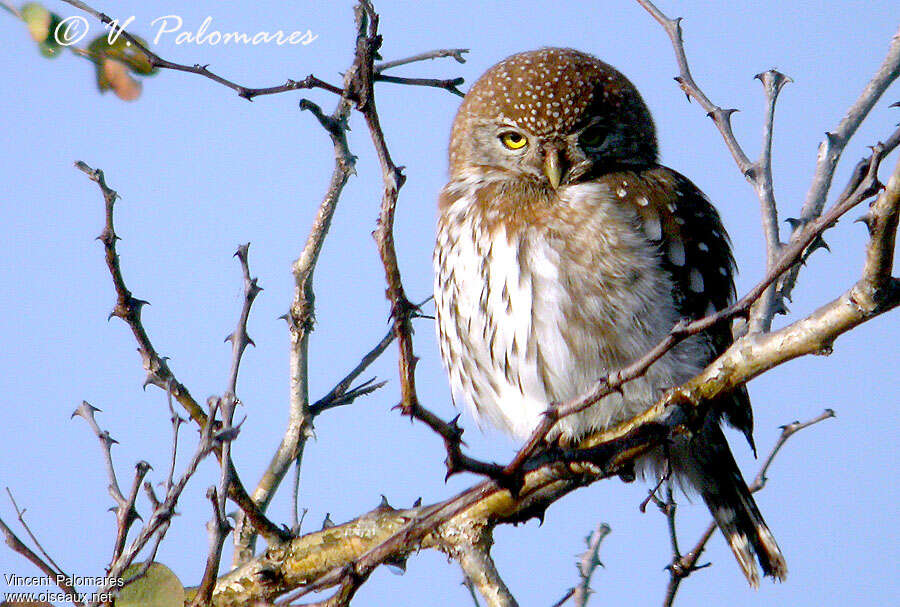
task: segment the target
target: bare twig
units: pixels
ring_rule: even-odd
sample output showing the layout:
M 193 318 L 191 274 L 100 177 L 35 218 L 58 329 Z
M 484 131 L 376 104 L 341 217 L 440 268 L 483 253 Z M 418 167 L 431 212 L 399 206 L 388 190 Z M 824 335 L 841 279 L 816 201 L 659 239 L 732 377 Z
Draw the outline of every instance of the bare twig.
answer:
M 10 489 L 6 486 L 6 491 L 16 513 L 18 521 L 36 547 L 40 552 L 43 557 L 57 572 L 62 573 L 62 569 L 52 558 L 43 547 L 29 527 L 24 518 L 25 510 L 20 509 L 14 498 Z
M 667 514 L 670 524 L 673 553 L 673 559 L 669 566 L 670 578 L 664 601 L 664 607 L 671 607 L 682 581 L 695 571 L 709 565 L 696 565 L 716 527 L 715 521 L 710 523 L 689 553 L 682 555 L 678 549 L 677 538 L 674 529 L 674 516 L 675 510 L 670 487 L 669 492 L 669 500 L 673 507 Z M 764 461 L 754 481 L 750 484 L 749 488 L 752 493 L 762 490 L 766 485 L 768 469 L 781 448 L 790 437 L 801 430 L 835 416 L 834 411 L 827 408 L 823 413 L 805 422 L 795 421 L 781 427 L 782 431 L 776 442 Z
M 249 243 L 239 246 L 235 254 L 239 260 L 242 271 L 244 290 L 244 299 L 237 327 L 225 340 L 232 343 L 233 352 L 228 384 L 226 394 L 235 395 L 240 364 L 243 353 L 248 345 L 256 345 L 247 333 L 247 326 L 250 310 L 255 299 L 262 289 L 258 284 L 257 278 L 251 277 L 248 260 L 249 248 Z
M 350 385 L 382 354 L 393 341 L 395 337 L 392 330 L 386 333 L 379 343 L 363 356 L 359 364 L 346 375 L 326 394 L 309 407 L 311 413 L 315 415 L 334 407 L 348 404 L 361 395 L 369 393 L 383 386 L 385 382 L 373 383 L 375 378 L 370 379 L 351 389 Z
M 122 318 L 130 328 L 135 338 L 147 375 L 145 383 L 155 385 L 167 391 L 168 395 L 175 398 L 189 414 L 198 427 L 203 428 L 207 423 L 207 415 L 194 399 L 186 387 L 180 383 L 168 366 L 166 359 L 158 354 L 148 336 L 141 320 L 141 311 L 145 301 L 135 298 L 125 284 L 115 243 L 119 240 L 114 227 L 114 203 L 119 197 L 118 193 L 107 185 L 103 171 L 92 168 L 82 161 L 77 161 L 74 165 L 99 186 L 105 202 L 105 226 L 98 239 L 103 243 L 106 261 L 117 296 L 116 304 L 110 315 Z M 229 464 L 232 479 L 227 496 L 235 502 L 257 530 L 272 541 L 282 540 L 289 536 L 285 531 L 268 520 L 246 492 L 233 466 Z M 220 457 L 220 445 L 214 445 L 215 453 Z
M 773 69 L 756 75 L 764 87 L 767 102 L 762 144 L 759 158 L 752 170 L 752 181 L 756 188 L 760 203 L 763 230 L 766 244 L 766 266 L 767 270 L 773 267 L 777 262 L 782 246 L 779 235 L 778 210 L 774 194 L 771 157 L 774 128 L 774 117 L 777 98 L 781 90 L 792 79 Z M 774 285 L 770 285 L 751 309 L 749 324 L 749 333 L 767 332 L 771 327 L 771 322 L 780 305 Z
M 416 62 L 428 61 L 438 58 L 451 57 L 461 64 L 466 62 L 464 54 L 469 52 L 469 49 L 454 48 L 456 49 L 438 49 L 421 53 L 405 58 L 383 62 L 374 65 L 374 73 L 379 74 L 385 71 L 392 68 Z
M 18 538 L 0 517 L 0 533 L 2 533 L 5 539 L 5 543 L 15 552 L 23 556 L 37 567 L 48 577 L 52 578 L 63 592 L 68 596 L 77 597 L 78 593 L 67 581 L 69 577 L 65 575 L 59 570 L 52 567 Z M 72 603 L 78 607 L 82 607 L 83 603 L 77 600 Z
M 0 7 L 6 10 L 16 17 L 21 19 L 21 14 L 18 9 L 9 3 L 5 0 L 0 0 Z
M 730 117 L 737 109 L 724 109 L 714 104 L 699 87 L 694 80 L 685 53 L 680 22 L 680 18 L 670 19 L 655 6 L 650 0 L 636 0 L 663 27 L 670 39 L 672 44 L 679 70 L 679 75 L 675 79 L 679 84 L 683 92 L 690 98 L 694 99 L 706 111 L 708 116 L 713 119 L 742 174 L 746 176 L 751 172 L 754 166 L 735 137 L 731 126 Z
M 352 105 L 344 94 L 330 116 L 326 116 L 317 105 L 307 100 L 301 101 L 300 108 L 310 111 L 330 135 L 334 150 L 334 165 L 331 180 L 303 249 L 292 267 L 295 281 L 294 297 L 287 318 L 291 338 L 290 357 L 290 395 L 288 424 L 281 442 L 269 465 L 253 492 L 252 499 L 262 511 L 266 510 L 278 487 L 292 464 L 299 465 L 307 439 L 312 436 L 313 415 L 309 412 L 308 371 L 308 342 L 315 320 L 313 282 L 314 271 L 342 191 L 350 176 L 355 173 L 355 157 L 351 154 L 346 139 L 347 121 Z M 239 564 L 252 557 L 256 531 L 247 525 L 244 517 L 239 516 L 235 528 L 235 542 L 234 563 Z M 352 78 L 355 69 L 352 65 L 345 77 L 345 83 Z
M 835 170 L 845 147 L 876 103 L 887 89 L 900 75 L 900 28 L 890 42 L 888 51 L 880 67 L 835 129 L 827 133 L 819 148 L 816 166 L 809 191 L 803 204 L 799 220 L 799 225 L 806 225 L 820 215 L 825 205 Z M 789 298 L 797 277 L 797 271 L 793 270 L 785 278 L 779 288 L 785 297 Z M 796 231 L 791 240 L 798 238 Z
M 191 603 L 192 607 L 199 607 L 209 604 L 218 573 L 224 541 L 231 530 L 231 526 L 222 507 L 222 503 L 214 486 L 210 487 L 207 493 L 207 497 L 212 505 L 213 517 L 207 524 L 207 528 L 209 535 L 209 548 L 206 565 L 202 579 L 195 596 Z
M 115 562 L 121 555 L 125 545 L 129 531 L 136 520 L 140 518 L 136 508 L 137 495 L 144 478 L 151 468 L 147 462 L 139 461 L 136 465 L 132 487 L 127 498 L 123 494 L 120 490 L 111 456 L 111 446 L 118 442 L 110 436 L 109 432 L 100 428 L 95 419 L 95 413 L 101 411 L 84 400 L 81 405 L 73 412 L 72 417 L 78 416 L 83 418 L 88 424 L 100 442 L 103 453 L 109 481 L 108 490 L 116 505 L 115 509 L 117 525 L 117 533 L 111 562 Z
M 602 565 L 599 556 L 599 550 L 602 542 L 612 529 L 605 523 L 600 523 L 594 531 L 585 539 L 587 548 L 576 564 L 579 575 L 579 583 L 573 590 L 572 596 L 576 607 L 586 607 L 590 594 L 593 592 L 590 587 L 590 580 L 597 567 Z
M 464 83 L 464 79 L 460 77 L 449 79 L 413 78 L 392 76 L 381 74 L 375 74 L 374 81 L 378 81 L 390 83 L 417 86 L 424 86 L 444 89 L 460 97 L 464 97 L 465 94 L 457 87 Z

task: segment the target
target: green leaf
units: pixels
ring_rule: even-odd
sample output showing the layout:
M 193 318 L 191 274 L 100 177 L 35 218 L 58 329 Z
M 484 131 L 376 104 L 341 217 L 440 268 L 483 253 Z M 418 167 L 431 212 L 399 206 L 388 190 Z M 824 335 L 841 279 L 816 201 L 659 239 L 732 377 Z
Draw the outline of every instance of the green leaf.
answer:
M 184 587 L 176 575 L 167 567 L 160 563 L 152 563 L 145 575 L 127 584 L 121 589 L 115 603 L 117 607 L 183 607 L 185 596 Z M 134 575 L 142 568 L 143 564 L 134 564 L 125 570 L 124 577 L 126 581 L 130 575 Z
M 57 14 L 51 12 L 39 3 L 28 3 L 22 7 L 20 13 L 28 29 L 31 36 L 38 44 L 40 53 L 46 58 L 53 58 L 61 54 L 62 48 L 55 36 L 56 29 L 62 20 Z
M 127 41 L 120 33 L 110 45 L 108 35 L 102 35 L 93 40 L 88 47 L 89 51 L 99 58 L 104 57 L 114 59 L 128 66 L 132 72 L 142 75 L 152 75 L 158 72 L 158 68 L 152 66 L 149 59 L 145 53 Z M 133 36 L 143 47 L 147 46 L 146 42 L 139 37 Z

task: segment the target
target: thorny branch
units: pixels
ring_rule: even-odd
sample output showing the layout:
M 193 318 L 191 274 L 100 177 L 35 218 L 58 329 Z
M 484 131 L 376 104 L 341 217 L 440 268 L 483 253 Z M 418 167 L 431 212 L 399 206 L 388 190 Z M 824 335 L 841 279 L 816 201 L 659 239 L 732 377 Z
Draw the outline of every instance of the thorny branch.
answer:
M 755 163 L 751 162 L 735 137 L 730 124 L 731 115 L 738 110 L 721 108 L 712 103 L 695 82 L 689 68 L 684 48 L 680 19 L 670 19 L 649 0 L 636 0 L 664 29 L 671 40 L 680 74 L 676 79 L 687 96 L 696 100 L 713 120 L 723 137 L 741 172 L 755 188 L 761 204 L 763 229 L 766 241 L 767 269 L 771 270 L 776 263 L 782 248 L 778 234 L 778 215 L 772 186 L 771 149 L 775 103 L 780 90 L 790 79 L 773 69 L 756 76 L 763 84 L 767 100 L 767 107 L 763 143 L 759 160 Z M 798 220 L 789 220 L 795 230 L 791 239 L 792 244 L 805 237 L 799 228 L 806 226 L 821 215 L 837 163 L 845 146 L 886 89 L 900 76 L 900 29 L 893 38 L 887 55 L 880 68 L 835 130 L 826 134 L 826 139 L 820 146 L 817 164 L 811 187 Z M 779 283 L 767 288 L 751 311 L 749 329 L 752 334 L 769 331 L 774 314 L 785 311 L 783 299 L 789 299 L 800 268 L 796 265 L 785 272 Z M 825 245 L 819 237 L 806 253 Z M 884 152 L 889 153 L 896 143 Z
M 76 596 L 77 594 L 74 588 L 65 581 L 69 578 L 61 570 L 52 568 L 47 562 L 34 552 L 23 542 L 22 542 L 0 517 L 0 532 L 5 538 L 5 542 L 10 549 L 26 558 L 46 575 L 54 580 L 62 591 L 69 595 Z M 83 603 L 76 601 L 73 603 L 78 607 L 82 607 Z
M 669 417 L 670 428 L 653 423 L 673 404 L 698 407 L 771 368 L 798 356 L 827 350 L 838 336 L 900 304 L 900 283 L 890 275 L 892 261 L 883 253 L 893 247 L 893 229 L 900 211 L 900 165 L 886 187 L 865 218 L 870 227 L 867 262 L 862 279 L 841 296 L 810 315 L 778 331 L 744 337 L 691 381 L 668 392 L 654 407 L 630 422 L 595 437 L 590 452 L 574 452 L 566 461 L 522 462 L 522 485 L 513 494 L 495 481 L 485 481 L 445 502 L 404 511 L 382 508 L 349 523 L 298 538 L 279 551 L 271 551 L 222 578 L 213 599 L 216 605 L 234 605 L 253 599 L 267 600 L 298 586 L 303 594 L 336 586 L 340 587 L 327 604 L 344 604 L 379 563 L 404 557 L 416 549 L 438 546 L 457 529 L 478 525 L 491 526 L 542 514 L 543 508 L 575 488 L 610 475 L 659 444 L 682 426 L 684 417 Z M 804 229 L 806 241 L 788 244 L 781 260 L 773 271 L 784 270 L 820 231 L 877 189 L 876 170 L 884 150 L 874 155 L 860 188 Z M 743 299 L 744 311 L 776 276 L 771 274 Z M 676 327 L 679 331 L 700 330 L 718 319 L 710 318 Z M 254 580 L 265 570 L 271 580 L 276 570 L 278 582 L 262 587 Z M 570 403 L 564 412 L 586 404 L 587 400 Z M 609 381 L 621 381 L 614 375 Z
M 892 147 L 888 143 L 876 149 L 857 181 L 824 216 L 804 221 L 767 269 L 766 277 L 734 306 L 699 321 L 679 323 L 665 340 L 642 359 L 602 380 L 589 396 L 553 406 L 541 429 L 503 472 L 521 477 L 513 493 L 496 481 L 487 480 L 442 503 L 398 511 L 385 504 L 352 522 L 280 543 L 289 537 L 262 514 L 265 509 L 249 498 L 235 475 L 229 493 L 256 528 L 273 543 L 265 554 L 248 561 L 219 581 L 213 590 L 214 604 L 240 604 L 252 600 L 270 600 L 301 585 L 299 596 L 337 585 L 338 591 L 319 605 L 345 605 L 378 564 L 403 559 L 416 549 L 434 547 L 452 553 L 461 529 L 475 530 L 484 538 L 496 524 L 540 516 L 547 505 L 574 489 L 617 472 L 623 466 L 661 443 L 669 434 L 685 430 L 652 424 L 670 404 L 699 404 L 790 358 L 828 348 L 837 336 L 899 304 L 900 284 L 890 276 L 900 197 L 900 168 L 865 218 L 871 234 L 863 278 L 845 294 L 813 314 L 777 332 L 749 336 L 741 340 L 693 380 L 669 392 L 658 404 L 636 419 L 595 438 L 591 450 L 556 461 L 527 461 L 557 418 L 582 410 L 644 371 L 678 341 L 720 322 L 749 312 L 752 305 L 784 273 L 800 261 L 818 237 L 844 213 L 878 191 L 878 163 Z M 368 0 L 362 0 L 356 9 L 358 33 L 355 59 L 341 90 L 317 79 L 309 85 L 248 89 L 217 76 L 201 66 L 180 66 L 156 57 L 125 32 L 124 37 L 143 50 L 156 66 L 196 73 L 233 89 L 246 98 L 315 85 L 340 95 L 339 108 L 330 118 L 309 101 L 300 106 L 311 110 L 333 138 L 342 137 L 350 107 L 355 107 L 365 118 L 383 170 L 384 188 L 376 238 L 385 271 L 392 314 L 392 334 L 400 347 L 401 409 L 439 432 L 448 446 L 448 469 L 453 472 L 453 448 L 461 459 L 461 431 L 454 422 L 444 423 L 422 407 L 417 398 L 411 320 L 418 312 L 405 296 L 393 242 L 393 219 L 404 176 L 390 157 L 374 103 L 374 82 L 385 78 L 379 71 L 423 57 L 374 66 L 380 43 L 377 15 Z M 208 417 L 154 351 L 139 320 L 142 303 L 126 289 L 119 270 L 111 212 L 117 194 L 106 186 L 102 173 L 79 163 L 79 167 L 100 185 L 107 203 L 107 226 L 101 236 L 118 298 L 113 314 L 125 319 L 135 334 L 148 374 L 148 382 L 166 388 L 188 411 L 204 432 L 189 471 L 212 449 L 221 457 L 212 429 L 218 402 L 211 403 L 212 412 Z M 761 161 L 752 164 L 734 139 L 729 120 L 732 111 L 715 107 L 694 84 L 681 45 L 679 22 L 659 19 L 674 40 L 682 73 L 679 82 L 713 117 L 741 170 L 752 181 L 769 171 L 765 207 L 774 209 L 768 148 L 771 144 L 771 112 L 768 116 Z M 311 247 L 312 262 L 295 275 L 299 293 L 309 287 L 308 295 L 297 296 L 288 317 L 293 337 L 305 341 L 314 321 L 311 284 L 320 241 Z M 168 484 L 164 501 L 153 499 L 154 513 L 137 538 L 118 556 L 116 568 L 159 531 L 189 475 Z M 292 416 L 297 409 L 305 416 L 299 427 L 312 427 L 308 391 L 292 387 Z M 409 84 L 436 84 L 454 92 L 458 80 L 398 79 Z M 131 504 L 143 476 L 139 470 L 131 494 L 126 499 L 116 485 L 113 496 Z M 306 352 L 297 357 L 302 373 L 292 373 L 292 380 L 306 382 Z M 109 24 L 111 19 L 79 2 L 66 0 Z M 306 434 L 299 433 L 300 452 L 290 448 L 287 465 L 299 459 Z M 484 464 L 481 472 L 496 478 L 500 466 Z M 652 13 L 661 15 L 649 1 L 637 0 Z M 336 155 L 348 151 L 345 140 L 342 149 L 335 141 Z M 861 107 L 860 121 L 872 108 Z M 263 490 L 274 492 L 280 479 Z M 768 99 L 773 113 L 776 91 Z M 445 55 L 461 60 L 461 51 Z M 867 98 L 874 104 L 880 92 Z M 307 244 L 316 239 L 314 227 Z M 222 467 L 232 468 L 226 457 Z
M 191 604 L 195 607 L 199 607 L 209 603 L 219 570 L 223 546 L 228 534 L 233 530 L 226 516 L 226 496 L 234 479 L 232 472 L 234 467 L 231 455 L 231 445 L 239 430 L 233 423 L 235 408 L 239 401 L 236 395 L 238 374 L 242 358 L 247 345 L 256 345 L 248 335 L 247 324 L 253 303 L 261 290 L 256 278 L 252 277 L 249 265 L 249 243 L 239 246 L 235 254 L 239 261 L 243 280 L 243 302 L 236 329 L 225 339 L 232 343 L 232 359 L 228 385 L 223 396 L 218 402 L 221 413 L 221 425 L 218 435 L 221 446 L 221 469 L 218 489 L 210 487 L 206 495 L 212 505 L 213 517 L 207 524 L 209 536 L 209 547 L 206 566 L 200 585 Z
M 888 51 L 879 69 L 863 90 L 858 98 L 835 129 L 826 133 L 826 137 L 819 147 L 817 161 L 810 188 L 801 210 L 798 226 L 806 225 L 820 215 L 826 203 L 835 170 L 845 147 L 885 91 L 900 75 L 900 28 L 891 39 Z M 798 269 L 794 269 L 781 281 L 780 290 L 784 297 L 789 299 L 797 278 Z M 796 231 L 792 236 L 792 241 L 799 237 Z
M 115 580 L 123 578 L 125 571 L 149 542 L 167 529 L 181 494 L 201 462 L 223 438 L 214 429 L 218 402 L 212 399 L 208 421 L 202 429 L 197 448 L 181 476 L 169 486 L 162 502 L 152 498 L 153 509 L 147 521 L 129 544 L 127 538 L 130 528 L 139 517 L 135 508 L 138 489 L 150 468 L 148 463 L 141 461 L 136 464 L 135 481 L 127 499 L 118 490 L 109 450 L 113 442 L 107 431 L 101 429 L 95 419 L 96 408 L 85 402 L 73 413 L 86 421 L 100 441 L 105 457 L 110 464 L 110 492 L 116 502 L 117 536 L 112 558 L 107 570 L 108 581 L 98 587 L 96 595 L 101 596 L 109 592 L 115 585 Z
M 675 531 L 675 505 L 670 488 L 667 501 L 661 503 L 660 508 L 667 517 L 670 527 L 673 552 L 673 558 L 668 568 L 670 575 L 670 580 L 668 584 L 664 601 L 664 607 L 671 607 L 682 581 L 697 570 L 708 565 L 696 565 L 707 543 L 717 529 L 715 523 L 711 522 L 691 550 L 686 554 L 681 554 L 678 545 L 677 535 Z M 749 486 L 751 494 L 761 490 L 766 486 L 768 470 L 782 446 L 797 432 L 827 419 L 835 417 L 834 410 L 826 409 L 823 413 L 805 422 L 795 421 L 781 427 L 782 431 L 773 447 L 768 454 L 755 479 Z
M 312 435 L 313 421 L 317 415 L 331 408 L 346 404 L 385 385 L 370 380 L 350 389 L 350 384 L 376 359 L 399 334 L 395 327 L 334 389 L 313 404 L 309 404 L 308 383 L 308 342 L 315 320 L 313 281 L 314 271 L 340 196 L 349 177 L 355 173 L 355 158 L 350 151 L 346 138 L 349 117 L 354 105 L 369 121 L 368 106 L 374 116 L 374 101 L 369 107 L 365 100 L 373 100 L 375 80 L 388 80 L 380 72 L 391 67 L 439 57 L 452 57 L 461 63 L 466 49 L 442 49 L 383 64 L 376 70 L 373 63 L 377 48 L 373 39 L 367 39 L 362 8 L 357 7 L 357 44 L 353 62 L 345 74 L 339 102 L 331 115 L 326 115 L 317 104 L 305 99 L 300 102 L 301 109 L 310 111 L 332 138 L 335 161 L 331 181 L 319 209 L 302 252 L 294 264 L 295 290 L 291 309 L 286 316 L 291 334 L 291 390 L 289 422 L 282 442 L 253 494 L 253 500 L 264 511 L 292 463 L 296 470 L 293 494 L 294 527 L 298 524 L 300 466 L 306 441 Z M 238 520 L 234 563 L 244 562 L 252 556 L 253 532 Z M 408 80 L 402 83 L 436 86 L 455 92 L 462 78 L 443 81 Z M 407 320 L 413 316 L 415 308 L 408 304 Z
M 25 510 L 19 508 L 8 486 L 6 491 L 20 524 L 42 556 L 36 554 L 14 534 L 0 517 L 0 532 L 4 535 L 6 543 L 12 550 L 23 556 L 35 565 L 46 575 L 54 580 L 62 591 L 71 596 L 77 596 L 76 590 L 67 582 L 70 578 L 45 550 L 24 519 Z M 73 602 L 77 607 L 81 607 L 82 603 L 77 600 Z
M 580 557 L 576 564 L 579 577 L 579 581 L 577 585 L 569 590 L 553 607 L 560 607 L 571 598 L 576 607 L 585 607 L 592 592 L 590 585 L 591 578 L 598 566 L 604 566 L 599 558 L 599 550 L 602 542 L 612 530 L 607 523 L 599 523 L 592 533 L 585 538 L 586 550 Z
M 104 246 L 105 258 L 117 296 L 116 304 L 110 315 L 121 318 L 127 323 L 136 339 L 144 367 L 148 374 L 145 383 L 155 385 L 165 390 L 181 404 L 199 428 L 207 425 L 207 415 L 193 398 L 187 388 L 179 382 L 167 364 L 166 359 L 157 353 L 142 324 L 141 313 L 145 301 L 135 298 L 125 284 L 116 247 L 119 238 L 114 229 L 114 203 L 120 196 L 107 185 L 103 171 L 89 167 L 86 163 L 79 161 L 74 165 L 99 186 L 105 201 L 105 226 L 98 238 Z M 233 500 L 253 523 L 254 527 L 267 538 L 285 539 L 289 536 L 279 527 L 267 519 L 250 498 L 232 465 L 229 465 L 232 480 L 227 496 Z M 218 445 L 214 447 L 217 457 L 221 457 L 220 449 Z
M 192 65 L 179 64 L 160 57 L 119 25 L 117 20 L 78 0 L 62 0 L 67 3 L 91 15 L 107 27 L 116 27 L 121 36 L 145 55 L 151 67 L 195 74 L 204 77 L 235 91 L 239 96 L 250 101 L 259 96 L 277 94 L 291 91 L 316 88 L 328 91 L 345 98 L 354 98 L 346 90 L 324 81 L 311 74 L 301 80 L 287 79 L 284 84 L 270 87 L 253 88 L 240 85 L 209 70 L 207 65 L 196 64 Z M 442 88 L 461 96 L 462 94 L 456 87 L 462 84 L 462 79 L 441 80 L 417 78 L 402 78 L 383 75 L 381 72 L 397 65 L 438 57 L 451 56 L 463 63 L 461 56 L 468 49 L 441 49 L 406 59 L 383 63 L 375 76 L 374 80 L 392 83 Z
M 882 159 L 900 143 L 900 138 L 893 137 L 875 147 L 864 170 L 856 173 L 854 179 L 830 210 L 797 228 L 789 244 L 769 249 L 772 260 L 762 281 L 738 301 L 717 313 L 692 322 L 680 321 L 661 342 L 638 360 L 598 381 L 589 393 L 565 403 L 556 403 L 551 406 L 525 445 L 505 469 L 503 474 L 512 475 L 537 451 L 556 422 L 563 417 L 582 411 L 613 392 L 619 390 L 624 383 L 642 375 L 651 365 L 683 339 L 707 330 L 716 324 L 737 317 L 748 317 L 756 303 L 783 275 L 802 262 L 811 249 L 821 242 L 822 233 L 834 225 L 841 216 L 863 201 L 875 195 L 881 187 L 877 174 Z M 743 173 L 756 185 L 764 209 L 774 209 L 774 198 L 770 198 L 771 190 L 771 169 L 770 154 L 765 148 L 771 144 L 771 124 L 768 120 L 764 132 L 765 145 L 759 163 L 750 163 L 731 131 L 729 120 L 731 112 L 714 106 L 694 82 L 684 53 L 679 20 L 668 19 L 648 0 L 637 0 L 666 30 L 672 40 L 681 73 L 678 80 L 685 92 L 709 111 Z M 760 78 L 767 90 L 771 118 L 778 91 L 786 81 L 776 72 L 763 74 Z M 760 316 L 757 325 L 768 328 L 771 317 L 760 325 L 764 316 Z M 614 436 L 622 434 L 615 429 L 600 436 Z M 769 303 L 770 311 L 776 309 L 774 303 Z M 893 39 L 900 46 L 900 35 Z M 631 422 L 625 428 L 635 427 Z

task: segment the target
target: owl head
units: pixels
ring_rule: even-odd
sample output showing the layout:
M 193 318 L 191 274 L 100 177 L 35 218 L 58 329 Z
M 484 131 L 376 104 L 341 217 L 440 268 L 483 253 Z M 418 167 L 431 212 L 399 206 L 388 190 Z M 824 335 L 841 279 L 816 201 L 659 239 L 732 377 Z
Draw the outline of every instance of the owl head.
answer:
M 655 131 L 651 116 L 636 88 L 617 70 L 592 56 L 572 49 L 546 48 L 514 55 L 493 66 L 478 79 L 466 96 L 455 119 L 450 146 L 450 175 L 457 177 L 471 167 L 508 173 L 510 177 L 528 176 L 556 188 L 561 184 L 574 183 L 593 172 L 607 168 L 648 165 L 656 162 L 657 150 Z

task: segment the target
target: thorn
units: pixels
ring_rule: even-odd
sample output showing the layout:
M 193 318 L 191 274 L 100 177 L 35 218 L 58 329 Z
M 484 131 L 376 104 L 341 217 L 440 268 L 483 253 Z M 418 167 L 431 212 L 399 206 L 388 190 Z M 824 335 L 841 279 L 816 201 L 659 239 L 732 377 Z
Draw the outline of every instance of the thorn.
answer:
M 422 498 L 421 496 L 417 498 L 412 505 L 413 508 L 417 508 L 421 506 L 422 504 Z
M 323 521 L 321 529 L 323 530 L 331 528 L 336 526 L 334 522 L 331 520 L 330 516 L 330 512 L 327 512 L 325 517 Z
M 381 494 L 381 500 L 379 504 L 376 508 L 376 510 L 394 510 L 394 508 L 389 504 L 388 500 L 384 494 Z
M 794 232 L 803 225 L 804 225 L 804 221 L 793 217 L 789 217 L 784 220 L 791 228 L 792 233 Z
M 819 249 L 824 249 L 831 252 L 830 248 L 825 241 L 823 237 L 820 234 L 808 247 L 806 252 L 807 257 L 815 251 Z
M 95 407 L 89 403 L 85 400 L 83 400 L 81 405 L 71 414 L 70 419 L 79 416 L 88 419 L 88 417 L 93 417 L 95 412 L 103 412 L 100 409 Z

